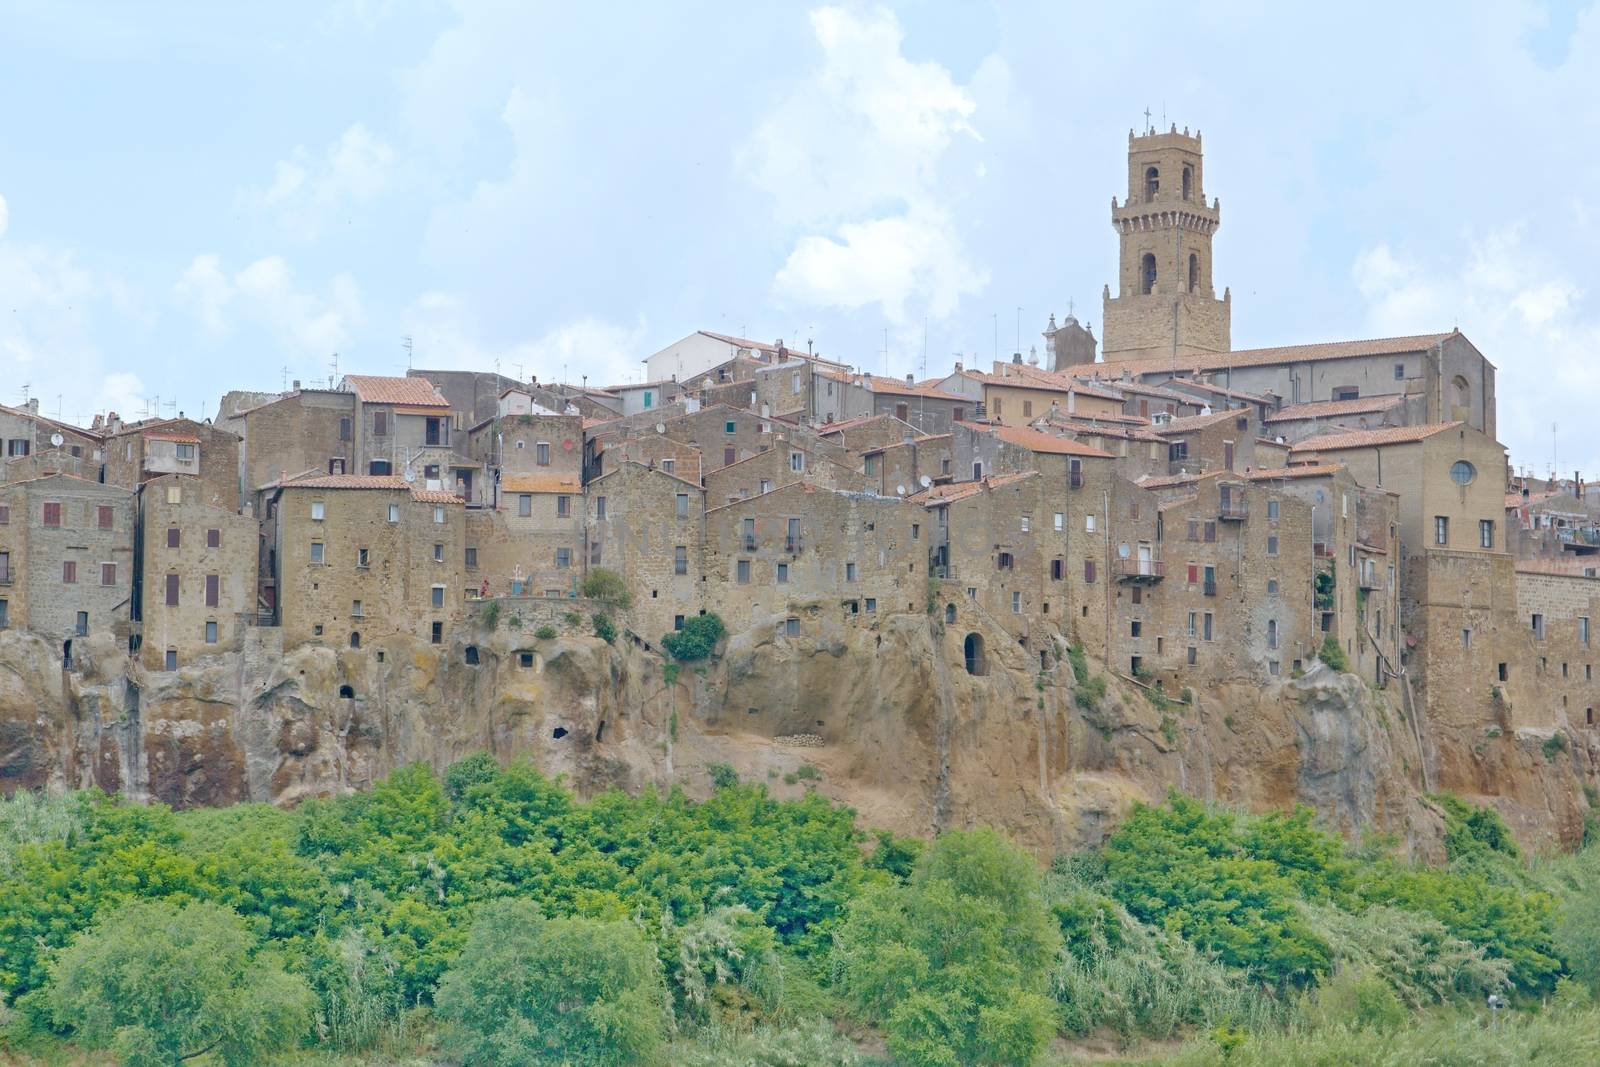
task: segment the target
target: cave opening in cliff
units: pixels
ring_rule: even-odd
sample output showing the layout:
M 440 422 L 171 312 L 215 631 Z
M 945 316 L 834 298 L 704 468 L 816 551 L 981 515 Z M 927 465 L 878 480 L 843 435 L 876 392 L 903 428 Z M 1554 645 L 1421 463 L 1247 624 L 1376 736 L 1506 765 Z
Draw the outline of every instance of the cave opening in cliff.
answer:
M 603 741 L 604 733 L 606 724 L 604 720 L 600 720 L 598 724 L 595 739 L 597 743 Z
M 354 699 L 355 695 L 352 685 L 340 685 L 338 692 L 339 699 Z
M 553 729 L 552 734 L 553 739 L 561 739 L 567 736 L 568 730 L 564 727 L 559 727 L 559 726 Z
M 986 675 L 987 669 L 983 637 L 976 633 L 970 633 L 965 637 L 964 648 L 965 669 L 970 675 L 981 676 Z

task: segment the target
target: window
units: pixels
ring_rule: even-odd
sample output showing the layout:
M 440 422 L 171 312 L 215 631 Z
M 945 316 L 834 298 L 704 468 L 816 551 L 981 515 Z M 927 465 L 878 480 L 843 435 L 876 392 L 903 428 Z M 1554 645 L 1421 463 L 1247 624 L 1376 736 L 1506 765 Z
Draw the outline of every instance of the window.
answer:
M 87 611 L 78 611 L 76 615 L 75 632 L 77 636 L 86 636 L 89 631 L 89 615 Z
M 208 620 L 205 624 L 204 631 L 205 643 L 210 644 L 216 644 L 218 639 L 218 623 L 214 620 Z
M 1277 649 L 1279 646 L 1278 623 L 1276 619 L 1269 619 L 1267 623 L 1267 649 Z
M 1194 610 L 1187 613 L 1187 626 L 1186 631 L 1189 636 L 1194 636 L 1197 632 L 1197 614 Z
M 1011 553 L 1002 551 L 997 554 L 997 568 L 1001 570 L 1008 570 L 1012 568 L 1013 564 L 1013 557 Z
M 97 528 L 104 530 L 108 530 L 112 528 L 113 522 L 113 509 L 109 506 L 100 505 L 96 507 L 97 523 Z
M 209 528 L 206 532 L 206 547 L 212 549 L 219 548 L 221 531 L 216 528 Z
M 204 602 L 207 607 L 219 607 L 220 595 L 220 576 L 215 574 L 205 575 L 204 584 Z
M 477 548 L 474 546 L 465 547 L 465 558 L 464 563 L 466 568 L 472 569 L 477 567 Z
M 164 668 L 168 671 L 173 671 L 177 670 L 177 653 L 175 649 L 166 649 L 164 656 Z
M 1202 639 L 1208 641 L 1212 640 L 1213 636 L 1213 614 L 1207 611 L 1203 616 Z
M 322 565 L 324 562 L 324 545 L 320 542 L 312 542 L 310 546 L 310 563 L 313 565 Z
M 1188 645 L 1186 653 L 1186 661 L 1188 665 L 1195 665 L 1197 662 L 1197 647 Z
M 796 617 L 790 617 L 785 620 L 785 635 L 789 637 L 798 637 L 800 634 L 800 620 Z
M 796 451 L 790 453 L 789 462 L 790 469 L 795 472 L 803 472 L 805 468 L 804 457 L 804 453 Z
M 519 666 L 524 669 L 533 668 L 534 656 L 531 651 L 518 651 L 518 658 Z
M 44 502 L 43 507 L 43 525 L 47 527 L 58 527 L 62 526 L 61 507 L 60 502 Z
M 558 518 L 565 518 L 570 517 L 570 497 L 566 495 L 558 495 L 556 502 L 556 513 Z
M 538 442 L 536 445 L 536 465 L 541 466 L 548 466 L 550 463 L 550 444 L 547 442 Z
M 1087 558 L 1084 562 L 1084 581 L 1091 584 L 1095 582 L 1096 578 L 1096 572 L 1095 561 Z
M 352 438 L 352 421 L 349 416 L 339 418 L 339 435 L 338 439 L 342 442 L 349 442 Z
M 675 472 L 675 458 L 666 458 L 661 461 L 661 469 L 665 472 L 670 474 Z
M 676 517 L 680 519 L 688 518 L 689 513 L 689 499 L 688 494 L 681 493 L 676 495 Z
M 1544 636 L 1544 622 L 1543 615 L 1539 613 L 1534 613 L 1531 617 L 1531 629 L 1536 640 L 1542 640 Z
M 175 549 L 179 547 L 181 542 L 181 534 L 178 527 L 174 526 L 167 529 L 166 536 L 166 541 L 168 549 Z
M 1026 533 L 1030 532 L 1030 517 L 1026 516 L 1022 516 L 1020 520 L 1021 528 L 1021 532 Z
M 652 408 L 654 399 L 652 391 L 646 390 L 643 395 L 643 408 L 648 409 Z
M 674 547 L 674 575 L 687 575 L 687 547 L 679 545 Z
M 1185 460 L 1188 456 L 1188 441 L 1180 440 L 1169 444 L 1169 461 Z
M 1206 521 L 1203 527 L 1204 541 L 1208 543 L 1216 542 L 1216 525 L 1215 521 Z
M 1279 500 L 1273 499 L 1268 501 L 1267 506 L 1267 518 L 1270 520 L 1276 520 L 1280 518 L 1279 507 Z
M 786 563 L 778 563 L 776 566 L 776 584 L 787 584 L 789 580 L 789 565 Z
M 101 585 L 106 587 L 115 586 L 117 581 L 117 565 L 113 562 L 101 564 L 100 571 Z
M 370 552 L 368 548 L 364 547 L 358 547 L 356 565 L 358 569 L 367 569 L 370 565 Z
M 178 443 L 176 446 L 176 458 L 181 461 L 189 461 L 195 459 L 195 445 L 187 443 Z
M 1197 564 L 1190 562 L 1187 566 L 1187 582 L 1190 584 L 1196 584 L 1199 580 L 1199 569 Z
M 373 432 L 375 436 L 384 436 L 388 433 L 387 412 L 380 410 L 373 412 Z
M 519 494 L 517 504 L 519 517 L 530 517 L 532 508 L 532 494 Z
M 444 554 L 444 545 L 441 543 L 435 543 L 433 546 L 433 562 L 443 562 Z
M 1435 516 L 1434 529 L 1435 544 L 1443 546 L 1448 544 L 1448 537 L 1449 519 L 1445 516 Z
M 1159 169 L 1152 166 L 1145 170 L 1144 189 L 1144 198 L 1146 202 L 1152 201 L 1156 196 L 1159 190 Z
M 1461 631 L 1461 648 L 1470 650 L 1472 638 L 1472 630 L 1469 628 L 1463 628 Z
M 350 613 L 352 617 L 364 617 L 364 608 L 362 600 L 357 599 L 352 601 L 352 607 Z
M 1085 531 L 1091 533 L 1095 532 L 1096 528 L 1096 515 L 1092 513 L 1085 514 Z
M 9 505 L 0 505 L 0 525 L 9 525 Z
M 1578 637 L 1580 646 L 1587 648 L 1590 642 L 1589 629 L 1589 617 L 1578 617 Z
M 1267 592 L 1269 596 L 1274 596 L 1278 594 L 1279 588 L 1277 579 L 1269 579 L 1267 583 Z
M 1267 554 L 1270 556 L 1275 556 L 1279 554 L 1279 540 L 1277 535 L 1269 535 L 1267 541 Z
M 392 470 L 390 461 L 383 459 L 376 459 L 369 462 L 369 474 L 376 476 L 387 476 L 391 474 Z
M 443 524 L 445 521 L 445 508 L 442 506 L 435 506 L 433 513 L 433 522 L 436 524 Z
M 1335 401 L 1349 401 L 1359 399 L 1359 388 L 1352 386 L 1334 388 L 1332 392 L 1332 399 Z
M 920 524 L 913 523 L 911 527 L 911 540 L 915 541 L 919 539 L 920 533 Z
M 431 624 L 430 638 L 431 644 L 442 644 L 443 628 L 443 622 L 436 621 Z
M 435 585 L 431 587 L 431 606 L 435 608 L 444 608 L 444 601 L 445 587 L 442 585 Z
M 731 446 L 724 449 L 723 458 L 723 466 L 731 465 L 736 462 L 737 456 L 736 449 Z
M 1138 638 L 1142 636 L 1142 620 L 1132 620 L 1130 623 L 1130 629 L 1129 633 L 1131 638 Z
M 1395 363 L 1393 369 L 1393 376 L 1395 380 L 1403 380 L 1405 377 L 1405 365 L 1402 363 Z
M 857 579 L 857 564 L 853 562 L 846 562 L 846 575 L 845 580 L 849 583 L 854 583 Z
M 63 561 L 62 580 L 64 584 L 75 584 L 77 580 L 76 561 Z
M 1063 532 L 1064 528 L 1064 513 L 1053 513 L 1053 528 L 1054 532 Z
M 571 552 L 570 548 L 559 548 L 555 550 L 555 567 L 558 569 L 566 569 L 570 568 L 571 562 Z
M 176 574 L 167 574 L 165 578 L 165 596 L 164 601 L 167 606 L 178 606 L 180 602 L 180 577 Z
M 1023 414 L 1024 418 L 1031 418 L 1033 414 L 1033 405 L 1031 400 L 1023 400 Z
M 596 518 L 599 520 L 605 520 L 607 516 L 606 505 L 606 497 L 602 495 L 596 498 Z
M 388 508 L 388 523 L 398 523 L 400 520 L 400 506 L 397 504 L 390 504 Z
M 748 584 L 750 580 L 750 561 L 745 559 L 739 559 L 736 564 L 736 581 L 740 584 Z
M 1494 524 L 1493 520 L 1480 520 L 1479 524 L 1480 538 L 1480 547 L 1487 549 L 1494 549 Z
M 1020 591 L 1012 591 L 1012 610 L 1014 614 L 1021 614 L 1021 595 Z
M 1506 663 L 1502 662 L 1497 665 L 1497 676 L 1499 681 L 1504 682 L 1508 680 L 1508 668 Z
M 1451 480 L 1457 485 L 1466 486 L 1475 480 L 1476 474 L 1475 467 L 1468 460 L 1462 459 L 1452 464 L 1450 471 Z
M 1051 559 L 1050 570 L 1050 577 L 1052 581 L 1059 581 L 1063 579 L 1064 575 L 1064 560 L 1060 558 Z

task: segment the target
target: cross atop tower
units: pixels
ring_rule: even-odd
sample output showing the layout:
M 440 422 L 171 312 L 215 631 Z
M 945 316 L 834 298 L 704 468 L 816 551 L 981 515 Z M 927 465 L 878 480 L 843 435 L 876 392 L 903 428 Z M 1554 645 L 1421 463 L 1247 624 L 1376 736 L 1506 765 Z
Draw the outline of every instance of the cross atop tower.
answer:
M 1146 120 L 1146 132 L 1148 133 L 1152 131 L 1151 121 L 1152 114 L 1151 109 L 1147 106 L 1143 113 Z

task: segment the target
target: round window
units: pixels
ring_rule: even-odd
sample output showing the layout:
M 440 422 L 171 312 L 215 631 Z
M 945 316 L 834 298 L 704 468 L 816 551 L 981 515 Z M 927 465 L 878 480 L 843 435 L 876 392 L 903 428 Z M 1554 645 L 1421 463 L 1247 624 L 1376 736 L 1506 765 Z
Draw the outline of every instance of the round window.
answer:
M 1475 467 L 1469 462 L 1465 460 L 1457 460 L 1450 469 L 1450 476 L 1456 484 L 1464 486 L 1472 482 L 1476 476 Z

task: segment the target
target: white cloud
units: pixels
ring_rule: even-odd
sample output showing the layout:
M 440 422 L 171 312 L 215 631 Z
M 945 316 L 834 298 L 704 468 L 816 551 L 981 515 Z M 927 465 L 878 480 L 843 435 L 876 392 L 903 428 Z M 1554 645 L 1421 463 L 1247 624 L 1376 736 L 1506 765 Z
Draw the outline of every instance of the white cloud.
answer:
M 1544 250 L 1528 241 L 1523 226 L 1515 225 L 1493 230 L 1458 260 L 1407 256 L 1381 243 L 1360 253 L 1353 266 L 1352 277 L 1367 304 L 1368 328 L 1372 334 L 1399 335 L 1444 329 L 1457 324 L 1497 367 L 1498 435 L 1508 447 L 1513 464 L 1544 472 L 1551 461 L 1551 423 L 1559 425 L 1558 452 L 1561 469 L 1600 473 L 1600 444 L 1591 433 L 1593 396 L 1600 392 L 1600 366 L 1592 356 L 1600 347 L 1600 319 L 1581 288 L 1548 258 Z
M 336 275 L 324 296 L 297 288 L 289 265 L 280 255 L 260 258 L 229 277 L 215 253 L 196 256 L 173 287 L 177 303 L 192 313 L 215 339 L 228 335 L 243 322 L 272 334 L 276 342 L 301 355 L 324 358 L 346 346 L 364 317 L 357 283 L 347 274 Z
M 302 147 L 297 147 L 288 159 L 277 161 L 272 182 L 264 189 L 248 189 L 240 195 L 243 204 L 270 217 L 274 225 L 299 240 L 312 241 L 327 228 L 380 196 L 392 182 L 396 155 L 391 146 L 360 123 L 351 126 L 318 158 Z
M 482 327 L 467 301 L 454 294 L 432 291 L 419 296 L 402 316 L 405 333 L 413 338 L 417 365 L 474 369 L 495 369 L 508 376 L 559 379 L 564 375 L 574 383 L 586 376 L 591 384 L 619 383 L 638 377 L 645 351 L 645 325 L 626 326 L 584 315 L 534 338 L 498 342 L 482 338 Z
M 737 153 L 737 162 L 751 183 L 771 195 L 777 221 L 806 230 L 773 282 L 777 296 L 806 303 L 855 309 L 877 304 L 892 322 L 903 326 L 913 302 L 937 318 L 952 314 L 961 297 L 981 290 L 988 275 L 970 262 L 949 207 L 955 188 L 944 164 L 954 142 L 982 140 L 973 120 L 979 107 L 971 87 L 958 84 L 947 69 L 934 62 L 913 62 L 902 53 L 904 33 L 894 13 L 882 9 L 863 15 L 832 7 L 811 11 L 811 27 L 822 52 L 821 69 L 806 79 L 764 119 Z M 984 65 L 996 85 L 1006 81 L 992 56 Z M 963 172 L 977 181 L 984 171 L 972 165 Z
M 117 372 L 106 375 L 102 382 L 95 400 L 96 411 L 117 411 L 127 418 L 133 416 L 144 407 L 146 392 L 142 381 L 135 373 Z

